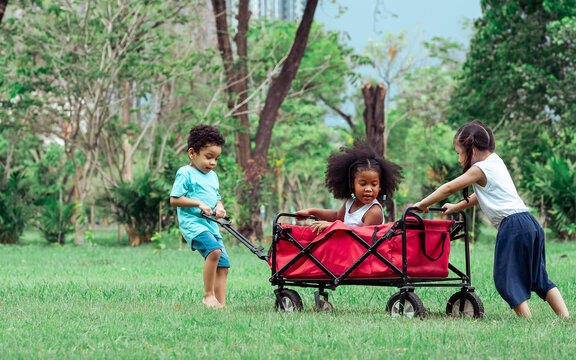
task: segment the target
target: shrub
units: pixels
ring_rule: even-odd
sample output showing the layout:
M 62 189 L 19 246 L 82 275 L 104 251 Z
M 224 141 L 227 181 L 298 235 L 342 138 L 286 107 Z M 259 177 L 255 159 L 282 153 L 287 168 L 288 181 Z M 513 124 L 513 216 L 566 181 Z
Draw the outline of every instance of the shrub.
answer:
M 44 205 L 39 208 L 41 212 L 38 218 L 39 222 L 39 228 L 48 242 L 53 243 L 57 243 L 61 245 L 65 244 L 65 237 L 73 232 L 75 228 L 73 220 L 75 212 L 75 204 L 66 204 L 56 199 L 50 197 L 45 199 Z
M 156 231 L 158 222 L 160 202 L 165 202 L 165 207 L 168 207 L 169 190 L 162 180 L 154 179 L 150 179 L 150 174 L 146 173 L 130 182 L 123 182 L 118 185 L 110 189 L 110 194 L 103 200 L 107 203 L 111 204 L 113 209 L 113 217 L 121 224 L 125 225 L 128 233 L 130 245 L 135 246 L 145 243 L 149 243 L 152 235 Z
M 24 176 L 22 172 L 14 171 L 7 181 L 0 181 L 0 243 L 5 244 L 12 244 L 17 243 L 23 231 L 25 226 L 31 218 L 31 211 L 30 200 L 27 195 L 29 186 L 29 182 Z
M 547 210 L 551 226 L 561 239 L 565 239 L 574 240 L 576 236 L 576 163 L 567 158 L 552 155 L 548 155 L 545 163 L 533 163 L 531 169 L 534 175 L 527 184 L 528 189 L 532 192 L 533 203 L 539 203 L 542 201 Z

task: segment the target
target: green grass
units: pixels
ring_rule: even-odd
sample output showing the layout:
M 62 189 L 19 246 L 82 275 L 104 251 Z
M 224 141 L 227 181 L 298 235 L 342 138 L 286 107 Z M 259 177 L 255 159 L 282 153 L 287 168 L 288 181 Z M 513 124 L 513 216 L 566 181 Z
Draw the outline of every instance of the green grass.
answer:
M 96 233 L 95 246 L 50 246 L 45 244 L 37 233 L 28 233 L 19 245 L 0 247 L 2 263 L 0 297 L 0 359 L 54 358 L 115 358 L 130 359 L 201 358 L 227 359 L 258 358 L 398 359 L 409 358 L 501 359 L 572 358 L 576 357 L 576 324 L 557 319 L 549 307 L 534 294 L 530 303 L 534 319 L 529 321 L 517 318 L 495 291 L 492 279 L 493 244 L 475 243 L 471 252 L 473 284 L 485 307 L 486 316 L 480 320 L 447 318 L 444 313 L 447 300 L 457 288 L 423 288 L 415 290 L 429 311 L 425 320 L 393 318 L 385 313 L 386 301 L 397 289 L 389 287 L 343 286 L 329 292 L 335 313 L 320 313 L 312 311 L 314 289 L 295 288 L 304 299 L 304 312 L 294 314 L 276 313 L 268 265 L 241 246 L 228 246 L 232 264 L 228 284 L 227 310 L 207 310 L 201 303 L 203 290 L 201 257 L 186 248 L 179 250 L 177 244 L 171 243 L 159 254 L 154 254 L 152 245 L 130 248 L 117 242 L 115 234 Z M 576 243 L 557 243 L 549 241 L 547 245 L 548 271 L 552 280 L 558 284 L 572 314 L 576 315 L 576 286 L 573 273 L 576 268 Z M 452 262 L 462 263 L 463 245 L 453 244 Z

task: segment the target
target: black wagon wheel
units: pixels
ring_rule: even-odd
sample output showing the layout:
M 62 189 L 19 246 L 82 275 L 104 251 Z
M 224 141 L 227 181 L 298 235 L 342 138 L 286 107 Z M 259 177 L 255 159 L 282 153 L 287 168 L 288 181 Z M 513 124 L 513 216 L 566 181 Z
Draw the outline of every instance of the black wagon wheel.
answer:
M 482 302 L 476 293 L 467 291 L 465 292 L 460 291 L 456 293 L 451 296 L 447 303 L 446 310 L 446 315 L 454 317 L 477 318 L 482 318 L 484 314 L 484 308 Z M 463 300 L 463 306 L 460 305 Z
M 425 314 L 425 308 L 420 298 L 413 292 L 409 291 L 404 292 L 404 302 L 402 299 L 403 293 L 399 292 L 391 296 L 387 303 L 386 310 L 388 312 L 394 317 L 399 316 L 403 316 L 409 318 L 418 317 L 422 318 Z
M 277 296 L 275 306 L 278 311 L 287 312 L 291 312 L 302 311 L 303 307 L 302 300 L 300 296 L 296 291 L 289 289 L 280 289 Z
M 319 300 L 319 304 L 317 307 L 315 304 L 314 308 L 316 311 L 329 312 L 333 312 L 334 308 L 332 304 L 329 301 L 322 299 Z

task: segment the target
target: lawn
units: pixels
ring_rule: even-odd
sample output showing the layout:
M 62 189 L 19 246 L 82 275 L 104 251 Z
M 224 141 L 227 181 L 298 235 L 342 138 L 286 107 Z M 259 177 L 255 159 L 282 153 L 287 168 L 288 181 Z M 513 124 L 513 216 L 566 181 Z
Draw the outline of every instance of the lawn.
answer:
M 291 314 L 275 312 L 273 290 L 269 283 L 270 268 L 241 245 L 227 246 L 233 267 L 229 274 L 227 306 L 226 310 L 208 310 L 202 304 L 202 261 L 199 255 L 185 248 L 179 251 L 177 243 L 168 243 L 166 249 L 155 254 L 151 245 L 131 248 L 117 242 L 113 233 L 98 233 L 92 247 L 68 245 L 60 247 L 46 245 L 37 233 L 31 232 L 18 245 L 0 246 L 2 262 L 0 297 L 0 357 L 5 359 L 54 358 L 120 358 L 124 359 L 207 358 L 219 359 L 262 358 L 395 359 L 412 358 L 499 359 L 576 358 L 576 326 L 574 322 L 557 319 L 548 306 L 534 294 L 529 303 L 534 316 L 532 320 L 518 319 L 496 292 L 492 280 L 493 244 L 486 241 L 474 244 L 471 251 L 473 284 L 485 307 L 485 318 L 476 320 L 447 318 L 444 314 L 447 300 L 456 288 L 423 288 L 415 290 L 429 311 L 425 319 L 393 318 L 385 312 L 386 301 L 397 289 L 388 287 L 343 286 L 329 292 L 334 313 L 313 312 L 313 289 L 296 288 L 304 300 L 304 312 Z M 558 284 L 572 314 L 576 316 L 576 243 L 560 243 L 549 241 L 547 245 L 548 271 L 552 280 Z M 453 262 L 461 261 L 462 244 L 453 244 Z

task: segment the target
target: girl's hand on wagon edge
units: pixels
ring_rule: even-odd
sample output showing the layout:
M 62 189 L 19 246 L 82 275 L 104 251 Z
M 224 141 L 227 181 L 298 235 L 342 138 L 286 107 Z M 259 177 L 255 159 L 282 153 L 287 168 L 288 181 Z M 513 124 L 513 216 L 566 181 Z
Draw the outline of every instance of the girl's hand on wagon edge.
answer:
M 317 234 L 319 234 L 332 224 L 331 222 L 325 221 L 316 221 L 312 222 L 313 231 Z

